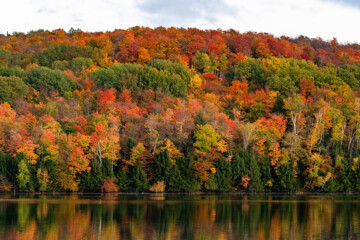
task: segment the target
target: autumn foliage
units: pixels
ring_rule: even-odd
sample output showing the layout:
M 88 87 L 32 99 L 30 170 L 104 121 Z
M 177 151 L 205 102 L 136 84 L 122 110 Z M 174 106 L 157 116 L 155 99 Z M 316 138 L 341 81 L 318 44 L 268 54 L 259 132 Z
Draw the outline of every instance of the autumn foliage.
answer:
M 330 42 L 301 36 L 295 39 L 284 37 L 279 38 L 263 33 L 172 28 L 154 28 L 135 27 L 129 29 L 103 33 L 75 31 L 68 33 L 62 30 L 30 32 L 0 37 L 0 191 L 18 190 L 25 191 L 145 192 L 244 191 L 258 192 L 323 191 L 360 191 L 359 163 L 360 117 L 360 48 L 358 44 L 339 44 L 335 39 Z

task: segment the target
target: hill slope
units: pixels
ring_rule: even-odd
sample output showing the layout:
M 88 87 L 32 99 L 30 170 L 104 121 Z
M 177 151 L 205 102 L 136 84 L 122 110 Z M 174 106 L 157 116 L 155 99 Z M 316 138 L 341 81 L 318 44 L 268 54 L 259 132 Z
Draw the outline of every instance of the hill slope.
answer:
M 267 34 L 247 33 L 241 34 L 234 31 L 205 31 L 194 29 L 158 28 L 154 29 L 136 27 L 106 33 L 66 32 L 59 30 L 51 32 L 38 31 L 27 34 L 18 33 L 0 38 L 0 191 L 8 191 L 15 188 L 21 191 L 166 191 L 170 192 L 213 191 L 353 191 L 360 191 L 359 159 L 360 119 L 360 49 L 359 45 L 339 45 L 335 39 L 330 42 L 302 37 L 292 39 L 284 37 L 279 39 Z

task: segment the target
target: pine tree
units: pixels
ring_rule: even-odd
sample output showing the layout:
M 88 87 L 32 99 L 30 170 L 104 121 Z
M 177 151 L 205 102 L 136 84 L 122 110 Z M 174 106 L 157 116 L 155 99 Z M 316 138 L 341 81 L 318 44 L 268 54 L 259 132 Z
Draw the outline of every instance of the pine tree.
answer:
M 232 189 L 231 186 L 232 173 L 231 168 L 230 162 L 226 161 L 224 158 L 220 158 L 216 164 L 216 169 L 215 180 L 219 191 L 229 191 Z
M 12 158 L 7 154 L 6 154 L 1 151 L 0 152 L 0 175 L 1 175 L 5 177 L 10 180 L 13 180 L 15 180 L 14 179 L 11 173 L 12 168 L 11 163 L 16 161 Z M 17 165 L 16 168 L 17 170 Z M 12 179 L 11 178 L 12 176 Z
M 81 180 L 78 188 L 84 191 L 95 192 L 100 192 L 101 188 L 102 180 L 103 180 L 102 171 L 98 172 L 94 170 L 100 168 L 98 161 L 94 161 L 94 163 L 95 167 L 92 167 L 90 171 L 88 173 L 87 171 L 81 174 Z
M 249 190 L 252 192 L 260 192 L 264 191 L 264 188 L 261 181 L 261 176 L 259 167 L 257 161 L 254 157 L 251 157 L 250 162 L 250 175 Z
M 354 189 L 355 190 L 358 192 L 360 192 L 360 173 L 359 175 L 360 167 L 360 162 L 358 158 L 354 158 L 358 161 L 354 164 L 352 171 L 351 178 L 353 183 Z
M 169 152 L 166 148 L 166 150 L 156 155 L 154 160 L 153 167 L 153 171 L 155 175 L 154 177 L 154 181 L 156 182 L 160 181 L 164 181 L 167 191 L 171 192 L 175 192 L 180 191 L 180 187 L 179 186 L 181 181 L 180 178 L 181 173 L 177 166 L 172 164 L 170 160 Z
M 138 163 L 131 173 L 132 179 L 132 188 L 130 188 L 136 192 L 143 192 L 148 190 L 149 189 L 149 185 L 148 180 L 144 171 L 142 163 Z
M 110 177 L 110 178 L 114 177 L 114 175 L 111 161 L 107 159 L 105 159 L 104 158 L 103 163 L 101 167 L 102 177 L 105 178 Z
M 207 182 L 204 185 L 205 190 L 210 191 L 217 191 L 218 189 L 218 187 L 216 181 L 215 174 L 211 174 L 208 178 Z
M 126 172 L 125 172 L 120 168 L 119 167 L 119 171 L 117 175 L 116 176 L 118 183 L 118 185 L 119 191 L 123 191 L 123 192 L 131 190 L 130 188 L 129 190 L 129 183 L 130 185 L 129 178 Z
M 243 157 L 240 157 L 238 153 L 235 156 L 235 158 L 232 164 L 232 177 L 233 185 L 237 188 L 240 186 L 242 179 L 245 173 L 245 162 Z
M 165 151 L 158 154 L 155 157 L 153 165 L 154 178 L 155 182 L 164 180 L 166 185 L 169 180 L 170 175 L 171 177 L 173 167 L 171 162 L 170 159 L 168 150 L 165 150 Z
M 336 176 L 337 176 L 336 180 L 338 191 L 349 192 L 353 190 L 353 185 L 350 181 L 351 173 L 351 167 L 346 158 L 339 155 L 337 157 L 336 155 L 335 172 Z
M 289 192 L 291 192 L 295 190 L 295 178 L 293 168 L 293 162 L 292 157 L 288 164 L 283 164 L 280 166 L 279 173 L 278 177 L 275 182 L 278 187 L 277 188 L 278 191 Z
M 181 157 L 177 158 L 176 163 L 176 167 L 178 168 L 180 176 L 179 183 L 179 189 L 182 191 L 194 191 L 199 189 L 199 183 L 197 182 L 195 173 L 194 168 L 194 162 L 193 158 L 190 154 L 185 157 Z
M 166 184 L 166 188 L 168 192 L 179 192 L 182 190 L 180 189 L 181 175 L 180 171 L 177 166 L 178 165 L 174 165 L 173 164 L 171 173 L 167 178 L 165 184 Z
M 263 191 L 269 191 L 270 189 L 271 188 L 267 185 L 266 184 L 270 181 L 272 181 L 271 167 L 270 163 L 270 159 L 268 157 L 264 157 L 266 158 L 261 159 L 260 166 L 260 172 L 262 183 L 263 186 L 267 186 L 265 187 L 264 187 Z

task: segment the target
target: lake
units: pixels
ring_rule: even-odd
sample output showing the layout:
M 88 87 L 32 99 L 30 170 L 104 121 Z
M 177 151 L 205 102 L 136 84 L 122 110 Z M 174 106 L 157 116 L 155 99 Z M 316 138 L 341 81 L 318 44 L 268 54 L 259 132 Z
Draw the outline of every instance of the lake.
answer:
M 67 239 L 218 239 L 343 239 L 360 239 L 360 195 L 241 195 L 237 194 L 199 195 L 174 194 L 160 195 L 140 195 L 124 194 L 92 195 L 27 195 L 0 195 L 0 239 Z

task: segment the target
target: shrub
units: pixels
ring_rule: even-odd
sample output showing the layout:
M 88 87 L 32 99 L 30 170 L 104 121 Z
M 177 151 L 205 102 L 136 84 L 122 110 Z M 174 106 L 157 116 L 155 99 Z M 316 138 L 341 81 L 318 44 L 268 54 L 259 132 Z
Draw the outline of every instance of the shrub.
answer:
M 157 193 L 164 192 L 166 185 L 165 186 L 164 181 L 159 181 L 157 182 L 150 187 L 150 191 L 153 192 Z
M 4 176 L 0 175 L 0 192 L 9 192 L 13 186 L 12 185 L 12 184 L 8 182 L 8 181 Z
M 118 188 L 116 184 L 114 183 L 115 179 L 116 178 L 105 178 L 103 181 L 101 188 L 101 192 L 105 192 L 107 193 L 114 192 L 118 192 Z

